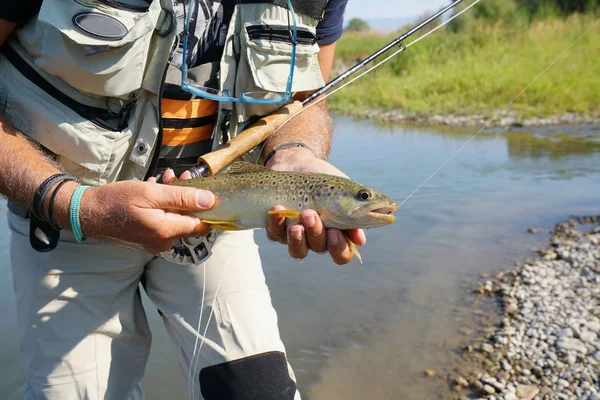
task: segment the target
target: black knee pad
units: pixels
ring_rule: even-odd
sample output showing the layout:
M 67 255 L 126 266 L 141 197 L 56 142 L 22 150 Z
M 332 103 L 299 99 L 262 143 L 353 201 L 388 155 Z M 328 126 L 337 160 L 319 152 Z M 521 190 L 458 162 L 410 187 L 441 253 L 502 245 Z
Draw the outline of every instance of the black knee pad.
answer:
M 290 378 L 286 359 L 284 354 L 280 352 L 269 352 L 204 368 L 200 372 L 199 379 L 201 392 L 205 400 L 293 400 L 297 389 L 295 382 Z

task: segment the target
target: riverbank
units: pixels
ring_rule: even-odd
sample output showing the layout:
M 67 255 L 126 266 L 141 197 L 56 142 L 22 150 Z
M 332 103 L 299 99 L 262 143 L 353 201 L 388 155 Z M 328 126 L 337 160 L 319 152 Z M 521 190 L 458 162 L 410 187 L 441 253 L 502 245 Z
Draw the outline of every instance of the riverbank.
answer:
M 452 382 L 456 391 L 473 391 L 484 398 L 512 400 L 521 399 L 567 399 L 590 400 L 600 399 L 600 217 L 574 218 L 555 227 L 549 240 L 548 248 L 537 251 L 539 255 L 535 260 L 527 260 L 506 273 L 499 273 L 493 278 L 482 283 L 476 290 L 477 295 L 489 296 L 501 303 L 503 316 L 502 322 L 490 328 L 488 335 L 465 347 L 464 352 L 475 366 L 468 376 L 455 376 Z
M 456 33 L 445 28 L 408 49 L 387 63 L 330 97 L 329 106 L 335 114 L 393 122 L 405 122 L 430 125 L 482 125 L 501 110 L 561 54 L 595 24 L 598 17 L 592 14 L 575 15 L 537 20 L 488 23 L 478 23 L 470 29 Z M 494 121 L 492 126 L 519 126 L 600 123 L 600 58 L 592 56 L 600 53 L 600 25 L 597 25 L 511 105 L 506 114 Z M 346 32 L 338 44 L 336 51 L 336 64 L 333 77 L 392 40 L 394 36 Z
M 370 120 L 385 123 L 404 123 L 413 125 L 430 126 L 473 127 L 482 127 L 488 124 L 488 127 L 511 128 L 520 127 L 541 127 L 565 125 L 600 125 L 600 115 L 587 115 L 571 114 L 555 115 L 547 117 L 525 117 L 516 112 L 503 112 L 500 110 L 493 111 L 489 114 L 469 115 L 420 114 L 416 113 L 406 113 L 401 110 L 365 110 L 358 113 L 358 118 Z M 335 112 L 340 113 L 340 109 Z M 353 113 L 347 113 L 351 116 Z

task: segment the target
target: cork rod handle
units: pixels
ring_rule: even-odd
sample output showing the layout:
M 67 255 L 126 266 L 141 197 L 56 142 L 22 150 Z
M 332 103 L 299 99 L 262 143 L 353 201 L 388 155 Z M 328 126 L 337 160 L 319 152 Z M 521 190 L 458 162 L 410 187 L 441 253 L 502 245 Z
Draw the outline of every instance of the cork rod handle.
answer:
M 303 108 L 301 102 L 296 101 L 281 108 L 276 112 L 265 117 L 258 121 L 226 143 L 222 145 L 213 152 L 201 156 L 198 160 L 198 164 L 205 164 L 208 168 L 212 176 L 228 165 L 240 156 L 248 152 L 264 141 L 293 115 Z

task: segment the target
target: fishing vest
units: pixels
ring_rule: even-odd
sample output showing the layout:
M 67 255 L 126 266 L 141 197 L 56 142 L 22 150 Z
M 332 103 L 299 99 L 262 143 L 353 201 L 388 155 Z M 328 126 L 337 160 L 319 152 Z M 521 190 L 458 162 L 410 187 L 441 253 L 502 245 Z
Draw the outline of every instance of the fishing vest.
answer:
M 157 168 L 175 165 L 194 165 L 199 156 L 216 148 L 240 132 L 252 120 L 276 110 L 277 105 L 262 105 L 194 99 L 175 89 L 181 82 L 181 71 L 170 63 L 180 40 L 172 0 L 44 0 L 38 14 L 12 34 L 0 51 L 0 113 L 7 122 L 51 152 L 66 171 L 78 177 L 83 184 L 96 185 L 127 179 L 142 180 L 154 174 Z M 219 35 L 219 57 L 215 63 L 189 69 L 188 80 L 203 86 L 212 82 L 221 90 L 228 90 L 234 97 L 243 92 L 284 92 L 289 74 L 292 45 L 288 36 L 280 33 L 288 30 L 289 16 L 285 0 L 237 0 Z M 323 16 L 327 0 L 292 0 L 296 15 L 298 36 L 293 92 L 314 90 L 324 85 L 317 58 L 318 50 L 316 26 Z M 257 151 L 244 156 L 256 162 Z

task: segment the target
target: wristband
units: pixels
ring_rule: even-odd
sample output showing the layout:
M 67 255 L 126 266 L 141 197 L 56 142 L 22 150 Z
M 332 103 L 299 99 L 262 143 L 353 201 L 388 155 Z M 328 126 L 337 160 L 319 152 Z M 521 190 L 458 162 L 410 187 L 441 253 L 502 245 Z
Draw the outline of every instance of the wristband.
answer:
M 72 230 L 74 235 L 77 242 L 82 243 L 85 239 L 81 230 L 79 214 L 81 198 L 83 194 L 90 186 L 81 185 L 74 192 L 71 198 L 70 209 L 70 221 L 72 226 Z
M 312 149 L 304 143 L 300 141 L 291 141 L 279 145 L 274 148 L 267 156 L 264 161 L 263 165 L 266 165 L 269 160 L 279 151 L 287 148 L 296 147 L 302 147 L 306 148 L 312 152 L 316 155 Z
M 48 214 L 48 221 L 53 228 L 57 230 L 61 230 L 62 229 L 59 225 L 54 223 L 53 218 L 53 214 L 54 202 L 58 192 L 63 185 L 70 181 L 76 181 L 78 180 L 74 177 L 71 176 L 64 178 L 57 186 L 54 190 L 51 196 L 49 201 Z
M 47 220 L 46 216 L 45 216 L 43 204 L 44 204 L 44 200 L 50 189 L 54 184 L 60 180 L 69 177 L 73 176 L 65 173 L 60 173 L 52 175 L 42 182 L 35 192 L 32 204 L 32 212 L 41 220 Z

